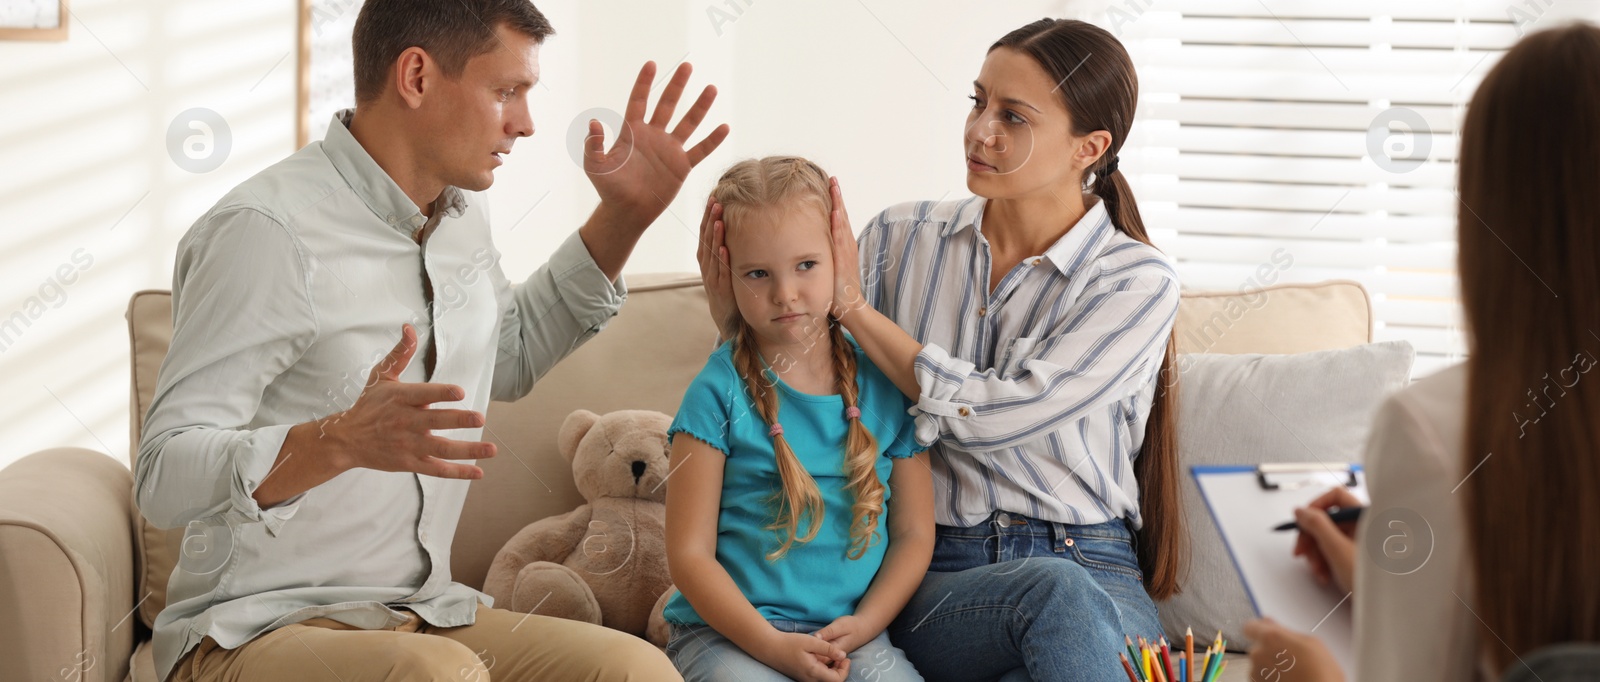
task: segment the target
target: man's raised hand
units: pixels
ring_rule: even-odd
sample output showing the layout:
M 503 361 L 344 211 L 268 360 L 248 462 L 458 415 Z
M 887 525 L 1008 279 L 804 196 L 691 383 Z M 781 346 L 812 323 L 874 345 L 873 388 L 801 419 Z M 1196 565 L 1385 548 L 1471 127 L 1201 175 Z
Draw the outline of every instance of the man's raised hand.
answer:
M 652 116 L 645 118 L 649 94 L 656 72 L 655 62 L 647 62 L 641 69 L 630 94 L 621 130 L 610 150 L 605 150 L 605 131 L 597 120 L 590 119 L 584 150 L 584 167 L 602 202 L 649 222 L 665 210 L 681 188 L 691 170 L 718 147 L 730 132 L 727 124 L 720 125 L 694 146 L 685 148 L 716 98 L 716 88 L 708 85 L 676 126 L 669 131 L 668 126 L 693 69 L 687 62 L 679 66 L 661 95 Z

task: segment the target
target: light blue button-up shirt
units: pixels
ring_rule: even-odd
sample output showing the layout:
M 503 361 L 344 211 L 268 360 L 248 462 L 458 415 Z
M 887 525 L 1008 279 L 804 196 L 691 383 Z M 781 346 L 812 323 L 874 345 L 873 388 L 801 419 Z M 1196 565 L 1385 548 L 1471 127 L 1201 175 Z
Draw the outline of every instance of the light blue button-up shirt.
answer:
M 356 468 L 267 510 L 251 497 L 274 464 L 289 428 L 352 407 L 373 366 L 397 344 L 403 322 L 416 325 L 420 344 L 401 381 L 457 384 L 466 398 L 435 407 L 485 411 L 490 400 L 520 399 L 549 368 L 604 327 L 627 298 L 624 280 L 608 281 L 575 231 L 527 281 L 513 286 L 503 274 L 491 238 L 486 197 L 449 187 L 427 219 L 346 128 L 355 110 L 339 111 L 324 140 L 310 145 L 237 186 L 191 227 L 179 244 L 173 280 L 174 333 L 145 422 L 135 471 L 140 511 L 158 528 L 187 527 L 180 560 L 168 583 L 168 602 L 154 625 L 155 664 L 161 680 L 206 635 L 230 649 L 284 625 L 323 615 L 365 629 L 403 623 L 403 606 L 437 627 L 471 624 L 478 604 L 493 605 L 489 596 L 450 580 L 450 546 L 470 482 Z M 477 442 L 481 428 L 435 431 L 441 437 Z M 432 315 L 425 300 L 424 275 L 433 285 Z M 431 350 L 436 362 L 430 378 L 424 367 Z

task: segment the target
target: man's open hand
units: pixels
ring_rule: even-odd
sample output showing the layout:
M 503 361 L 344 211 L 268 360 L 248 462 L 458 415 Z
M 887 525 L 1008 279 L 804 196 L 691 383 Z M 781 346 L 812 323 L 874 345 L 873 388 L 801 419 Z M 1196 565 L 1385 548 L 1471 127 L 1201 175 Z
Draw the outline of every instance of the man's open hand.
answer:
M 685 148 L 715 99 L 715 86 L 707 86 L 676 127 L 669 131 L 668 127 L 692 70 L 688 62 L 680 65 L 663 92 L 650 119 L 645 118 L 649 94 L 656 71 L 655 62 L 647 62 L 641 69 L 630 94 L 622 126 L 614 145 L 607 152 L 604 129 L 597 120 L 590 120 L 584 150 L 584 169 L 604 204 L 636 218 L 646 225 L 666 209 L 683 185 L 690 171 L 721 144 L 729 132 L 729 125 L 720 125 L 693 147 Z
M 408 365 L 417 347 L 417 333 L 410 324 L 405 324 L 400 342 L 371 371 L 365 389 L 351 408 L 324 420 L 323 437 L 331 441 L 332 451 L 341 461 L 342 468 L 368 468 L 382 471 L 411 472 L 444 478 L 477 479 L 484 475 L 478 466 L 450 461 L 493 458 L 496 447 L 491 443 L 457 441 L 432 435 L 430 431 L 479 427 L 485 425 L 484 416 L 477 411 L 454 409 L 432 409 L 431 403 L 461 400 L 464 396 L 463 389 L 455 385 L 401 382 L 398 377 Z

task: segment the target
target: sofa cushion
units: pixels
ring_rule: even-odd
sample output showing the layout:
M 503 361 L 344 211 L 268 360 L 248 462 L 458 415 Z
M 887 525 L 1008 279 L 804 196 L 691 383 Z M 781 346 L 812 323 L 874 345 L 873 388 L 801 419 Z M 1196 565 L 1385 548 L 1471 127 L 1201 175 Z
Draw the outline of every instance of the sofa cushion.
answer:
M 136 467 L 144 416 L 154 396 L 159 369 L 171 342 L 172 330 L 172 312 L 170 291 L 137 291 L 131 298 L 126 316 L 129 325 L 132 376 L 130 402 L 130 466 Z M 138 518 L 136 574 L 139 618 L 147 628 L 153 628 L 157 615 L 165 606 L 168 581 L 176 565 L 184 528 L 161 529 L 149 524 L 141 514 Z
M 1157 606 L 1169 637 L 1181 637 L 1187 625 L 1210 635 L 1220 628 L 1231 649 L 1241 650 L 1249 644 L 1242 632 L 1242 624 L 1256 616 L 1238 573 L 1191 472 L 1191 467 L 1210 465 L 1257 465 L 1265 463 L 1360 463 L 1374 414 L 1385 396 L 1407 385 L 1414 354 L 1408 341 L 1391 341 L 1335 350 L 1288 355 L 1240 354 L 1184 354 L 1179 357 L 1180 382 L 1178 427 L 1183 511 L 1188 522 L 1189 564 L 1181 594 Z
M 1260 289 L 1225 292 L 1184 292 L 1174 329 L 1180 353 L 1254 353 L 1287 354 L 1349 347 L 1370 342 L 1373 327 L 1372 310 L 1367 293 L 1360 283 L 1346 280 L 1334 280 L 1313 284 L 1280 284 Z

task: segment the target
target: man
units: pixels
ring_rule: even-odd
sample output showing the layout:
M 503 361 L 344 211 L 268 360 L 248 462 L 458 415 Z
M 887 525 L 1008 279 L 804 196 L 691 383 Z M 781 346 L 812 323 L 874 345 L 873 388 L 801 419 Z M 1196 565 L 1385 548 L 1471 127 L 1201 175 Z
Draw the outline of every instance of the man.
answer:
M 449 549 L 470 480 L 483 475 L 473 460 L 494 456 L 494 445 L 478 442 L 488 400 L 516 400 L 555 363 L 604 327 L 627 297 L 620 271 L 642 233 L 676 195 L 691 169 L 726 139 L 726 124 L 685 149 L 716 95 L 708 86 L 674 129 L 667 128 L 690 73 L 687 63 L 675 73 L 648 122 L 644 117 L 655 64 L 647 62 L 635 83 L 617 142 L 607 152 L 600 124 L 591 120 L 583 165 L 602 200 L 590 219 L 528 280 L 512 287 L 498 265 L 482 194 L 514 140 L 534 133 L 527 99 L 538 78 L 538 51 L 552 27 L 528 0 L 367 0 L 353 35 L 357 107 L 338 112 L 325 137 L 242 183 L 199 219 L 180 242 L 173 282 L 174 332 L 144 428 L 136 475 L 140 511 L 158 527 L 187 526 L 183 552 L 153 634 L 158 674 L 170 680 L 478 680 L 679 679 L 664 655 L 639 638 L 588 624 L 492 609 L 490 597 L 450 580 Z

